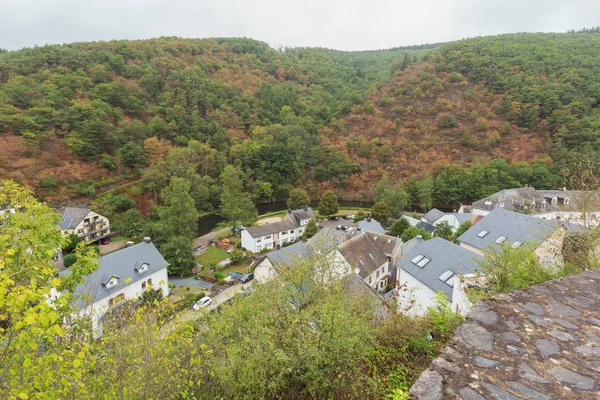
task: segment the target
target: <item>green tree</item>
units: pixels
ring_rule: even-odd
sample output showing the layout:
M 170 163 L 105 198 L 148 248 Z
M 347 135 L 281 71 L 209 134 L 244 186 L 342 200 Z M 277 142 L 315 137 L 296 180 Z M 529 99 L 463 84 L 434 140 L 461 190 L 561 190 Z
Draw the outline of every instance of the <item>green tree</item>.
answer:
M 92 365 L 94 361 L 90 354 L 90 343 L 82 336 L 81 325 L 76 320 L 68 326 L 63 324 L 64 319 L 73 313 L 71 292 L 83 281 L 82 277 L 91 273 L 97 268 L 97 257 L 81 244 L 76 251 L 77 262 L 70 267 L 70 274 L 57 275 L 50 257 L 59 249 L 65 245 L 66 239 L 56 227 L 61 217 L 46 205 L 34 199 L 31 192 L 10 181 L 0 181 L 0 204 L 19 205 L 16 214 L 5 213 L 0 216 L 0 313 L 2 321 L 0 332 L 0 398 L 33 398 L 42 396 L 48 398 L 83 398 L 87 388 L 80 384 L 86 372 L 85 365 Z M 48 296 L 53 289 L 62 294 L 54 299 L 52 303 L 48 302 Z
M 194 200 L 190 194 L 190 182 L 183 178 L 172 177 L 169 186 L 164 189 L 161 193 L 163 204 L 158 210 L 160 221 L 167 236 L 178 236 L 190 239 L 196 236 L 198 219 L 198 213 L 196 209 Z
M 314 219 L 310 219 L 305 228 L 303 235 L 303 239 L 309 239 L 315 235 L 318 231 L 318 227 Z
M 290 191 L 289 196 L 287 201 L 287 205 L 288 209 L 293 209 L 291 210 L 299 209 L 304 207 L 308 207 L 310 204 L 310 198 L 305 190 L 300 188 L 295 188 Z
M 77 256 L 75 254 L 71 253 L 67 254 L 66 254 L 63 259 L 63 264 L 65 268 L 69 268 L 74 264 L 75 264 L 77 260 Z
M 437 225 L 435 231 L 436 236 L 437 236 L 446 240 L 451 240 L 453 233 L 452 227 L 450 225 L 447 221 L 443 221 Z
M 385 202 L 377 202 L 379 203 L 375 203 L 371 210 L 371 214 L 374 219 L 381 222 L 385 224 L 387 221 L 391 216 L 391 212 L 388 206 Z
M 338 212 L 339 209 L 338 198 L 334 191 L 330 190 L 324 192 L 319 204 L 319 212 L 320 216 L 325 217 L 332 215 Z
M 63 250 L 69 253 L 74 252 L 77 247 L 81 241 L 81 239 L 77 234 L 73 233 L 69 234 L 66 238 L 67 240 L 66 244 L 63 249 Z
M 401 237 L 405 230 L 410 227 L 410 223 L 409 222 L 406 218 L 402 217 L 394 221 L 394 222 L 391 226 L 389 232 L 388 230 L 388 235 L 397 237 Z
M 425 213 L 430 210 L 433 204 L 433 200 L 434 182 L 431 176 L 427 176 L 421 180 L 416 182 L 416 193 L 419 204 Z
M 181 236 L 174 236 L 168 238 L 166 242 L 160 246 L 160 250 L 165 259 L 169 262 L 168 271 L 170 275 L 183 276 L 192 276 L 192 269 L 195 267 L 196 263 L 193 253 L 193 249 L 188 238 Z
M 253 202 L 249 193 L 245 192 L 243 187 L 244 175 L 240 168 L 228 165 L 224 170 L 220 177 L 223 187 L 220 197 L 221 203 L 219 210 L 220 215 L 222 216 L 234 226 L 236 226 L 240 223 L 249 225 L 255 221 L 257 216 L 257 212 Z
M 358 222 L 364 220 L 367 216 L 367 215 L 363 210 L 359 210 L 356 214 L 354 220 L 354 222 Z
M 402 234 L 400 236 L 404 243 L 418 236 L 422 236 L 423 240 L 427 240 L 431 239 L 431 234 L 423 229 L 416 228 L 416 227 L 411 226 L 407 228 L 406 228 Z

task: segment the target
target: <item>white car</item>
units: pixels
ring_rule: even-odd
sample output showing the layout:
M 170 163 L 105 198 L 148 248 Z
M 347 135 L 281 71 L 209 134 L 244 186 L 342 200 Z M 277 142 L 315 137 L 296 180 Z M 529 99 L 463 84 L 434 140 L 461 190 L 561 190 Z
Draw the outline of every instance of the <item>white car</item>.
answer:
M 354 220 L 355 216 L 354 214 L 351 214 L 346 217 L 350 220 Z
M 204 308 L 213 304 L 213 302 L 211 298 L 206 296 L 199 300 L 193 305 L 193 309 L 197 311 L 198 310 L 201 308 Z

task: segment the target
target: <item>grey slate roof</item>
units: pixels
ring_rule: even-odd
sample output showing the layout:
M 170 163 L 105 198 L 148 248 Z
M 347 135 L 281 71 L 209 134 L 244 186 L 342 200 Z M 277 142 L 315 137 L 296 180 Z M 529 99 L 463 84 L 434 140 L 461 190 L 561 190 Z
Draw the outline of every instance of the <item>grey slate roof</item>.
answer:
M 306 244 L 311 251 L 315 251 L 321 254 L 325 254 L 332 250 L 346 241 L 353 237 L 352 235 L 346 232 L 328 227 L 324 227 L 316 233 L 313 237 L 307 240 Z
M 500 295 L 477 303 L 439 355 L 411 388 L 410 394 L 415 400 L 438 399 L 555 399 L 598 400 L 600 391 L 600 272 L 595 271 L 551 281 L 522 290 Z
M 316 218 L 313 211 L 311 207 L 304 207 L 306 208 L 296 209 L 298 210 L 293 210 L 287 213 L 286 217 L 290 218 L 297 226 L 300 226 L 300 221 L 310 219 L 316 219 Z
M 423 220 L 424 219 L 431 224 L 432 224 L 441 218 L 445 215 L 445 213 L 435 208 L 432 209 L 423 216 Z
M 446 271 L 450 271 L 455 274 L 471 274 L 480 268 L 476 260 L 480 260 L 484 258 L 449 241 L 439 238 L 434 238 L 427 241 L 423 241 L 417 244 L 405 254 L 396 264 L 397 268 L 400 268 L 415 278 L 434 291 L 443 291 L 451 302 L 452 296 L 453 287 L 447 284 L 439 279 Z M 420 255 L 427 257 L 430 261 L 422 268 L 411 261 Z
M 280 232 L 295 229 L 296 225 L 290 220 L 285 220 L 274 222 L 261 225 L 255 227 L 247 228 L 247 232 L 254 238 L 256 238 Z
M 407 254 L 412 248 L 425 241 L 424 240 L 421 235 L 418 235 L 418 236 L 402 244 L 402 253 L 403 255 Z
M 412 226 L 416 227 L 420 221 L 420 220 L 413 218 L 414 217 L 404 215 L 403 217 L 408 220 L 409 224 Z
M 416 226 L 416 228 L 420 229 L 424 229 L 426 232 L 433 233 L 435 230 L 435 226 L 427 222 L 421 221 L 420 220 Z
M 471 221 L 472 217 L 472 214 L 470 213 L 448 213 L 448 215 L 452 215 L 456 217 L 456 218 L 460 225 L 461 224 L 467 221 Z
M 373 233 L 385 234 L 385 230 L 381 224 L 376 220 L 372 218 L 368 218 L 358 222 L 358 226 L 360 227 L 362 231 L 375 232 Z
M 62 208 L 56 211 L 61 215 L 61 221 L 59 224 L 60 230 L 70 229 L 74 229 L 85 217 L 91 210 L 86 207 L 65 207 L 67 208 Z
M 270 253 L 265 256 L 271 261 L 272 265 L 291 266 L 297 263 L 299 259 L 306 257 L 310 257 L 311 254 L 304 242 L 298 242 L 291 245 Z
M 140 280 L 145 279 L 154 273 L 165 268 L 169 265 L 152 242 L 144 242 L 134 245 L 104 256 L 100 258 L 98 269 L 90 275 L 86 276 L 84 282 L 76 287 L 74 294 L 77 298 L 75 305 L 76 309 L 80 309 L 104 298 L 110 296 L 128 286 Z M 111 288 L 107 288 L 102 284 L 109 281 L 112 276 L 117 276 L 119 279 L 119 283 Z M 135 268 L 142 263 L 147 263 L 148 267 L 147 271 L 142 273 L 137 272 Z M 68 269 L 60 273 L 63 274 L 71 274 Z M 160 282 L 152 282 L 157 285 Z
M 364 279 L 388 261 L 388 257 L 375 241 L 372 236 L 365 232 L 347 241 L 338 247 L 338 250 L 350 265 L 352 270 L 358 267 L 360 271 L 359 276 Z
M 516 242 L 524 243 L 529 242 L 540 244 L 553 234 L 561 225 L 559 221 L 555 220 L 549 220 L 497 208 L 474 225 L 462 235 L 458 238 L 458 242 L 464 243 L 481 250 L 487 250 L 490 245 L 496 245 L 496 240 L 501 237 L 506 237 L 504 243 L 511 245 Z M 478 236 L 483 231 L 489 232 L 483 237 Z

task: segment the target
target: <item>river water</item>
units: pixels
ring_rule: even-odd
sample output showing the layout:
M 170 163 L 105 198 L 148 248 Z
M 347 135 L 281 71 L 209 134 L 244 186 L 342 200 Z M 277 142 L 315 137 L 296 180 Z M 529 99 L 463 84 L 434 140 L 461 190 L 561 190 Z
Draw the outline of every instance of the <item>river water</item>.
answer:
M 223 221 L 223 218 L 215 214 L 211 214 L 200 218 L 198 222 L 198 236 L 202 236 L 213 231 L 218 224 Z M 259 215 L 272 212 L 283 211 L 287 209 L 286 201 L 277 201 L 277 202 L 258 204 L 256 208 L 257 208 Z M 373 204 L 373 202 L 357 201 L 351 201 L 339 200 L 340 207 L 357 207 L 370 208 Z M 318 207 L 318 201 L 311 202 L 311 207 L 316 208 Z

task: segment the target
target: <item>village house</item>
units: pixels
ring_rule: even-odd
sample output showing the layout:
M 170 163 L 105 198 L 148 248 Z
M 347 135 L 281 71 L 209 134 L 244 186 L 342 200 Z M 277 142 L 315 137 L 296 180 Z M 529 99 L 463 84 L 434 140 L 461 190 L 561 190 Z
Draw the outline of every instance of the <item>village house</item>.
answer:
M 386 231 L 379 221 L 376 220 L 370 217 L 369 217 L 358 222 L 358 228 L 363 231 L 373 232 L 374 233 L 380 234 L 384 234 L 387 232 Z
M 242 247 L 254 253 L 259 252 L 265 249 L 277 249 L 287 242 L 293 242 L 303 234 L 307 224 L 312 219 L 316 219 L 311 207 L 307 207 L 297 210 L 289 210 L 280 221 L 265 224 L 245 229 L 241 233 Z
M 465 294 L 456 294 L 456 290 L 462 290 L 462 286 L 457 285 L 460 276 L 469 277 L 474 275 L 480 265 L 476 261 L 483 259 L 481 255 L 472 252 L 444 239 L 436 238 L 426 241 L 421 238 L 416 238 L 408 242 L 409 246 L 403 248 L 403 257 L 396 263 L 398 280 L 401 290 L 397 292 L 399 309 L 414 315 L 421 315 L 426 312 L 427 308 L 435 305 L 436 297 L 436 292 L 441 291 L 445 295 L 452 305 L 453 310 L 462 314 L 466 313 L 471 308 Z
M 589 191 L 545 190 L 538 190 L 527 185 L 523 188 L 505 189 L 475 202 L 470 206 L 461 206 L 460 212 L 470 208 L 475 218 L 479 219 L 497 208 L 515 212 L 524 213 L 548 220 L 558 219 L 564 221 L 582 225 L 597 226 L 600 222 L 600 199 L 597 192 Z
M 526 243 L 530 243 L 534 245 L 536 257 L 539 263 L 547 265 L 554 264 L 562 264 L 562 251 L 563 243 L 567 229 L 561 222 L 554 220 L 547 220 L 515 212 L 508 211 L 501 208 L 496 208 L 475 224 L 457 239 L 460 246 L 470 251 L 483 255 L 490 249 L 504 243 L 516 248 L 522 246 Z
M 66 207 L 56 211 L 61 215 L 61 219 L 59 226 L 64 235 L 76 234 L 82 240 L 88 242 L 97 242 L 110 236 L 111 232 L 110 224 L 108 218 L 97 213 L 86 207 Z
M 255 269 L 255 279 L 263 283 L 268 280 L 275 274 L 273 266 L 282 266 L 291 267 L 303 259 L 310 257 L 324 257 L 323 260 L 331 265 L 332 269 L 336 275 L 343 276 L 359 271 L 357 275 L 362 280 L 370 287 L 378 291 L 384 291 L 390 278 L 390 273 L 395 263 L 401 256 L 402 240 L 394 237 L 368 232 L 362 232 L 355 229 L 345 232 L 325 228 L 305 243 L 296 243 L 266 255 L 264 259 Z
M 435 208 L 424 215 L 421 219 L 422 225 L 427 224 L 433 227 L 433 229 L 443 222 L 447 222 L 454 232 L 456 232 L 461 224 L 465 222 L 470 221 L 472 216 L 470 213 L 446 213 Z M 428 231 L 431 230 L 424 228 Z M 418 224 L 417 227 L 421 227 Z
M 76 287 L 73 293 L 75 297 L 75 308 L 79 316 L 91 318 L 94 336 L 99 337 L 102 333 L 103 318 L 112 310 L 120 305 L 138 298 L 146 291 L 152 288 L 161 291 L 164 297 L 168 295 L 168 281 L 167 266 L 169 265 L 149 238 L 144 238 L 144 241 L 104 256 L 100 258 L 98 269 L 84 278 L 84 282 Z M 69 274 L 71 270 L 67 269 L 60 274 Z M 55 291 L 52 296 L 58 296 Z

